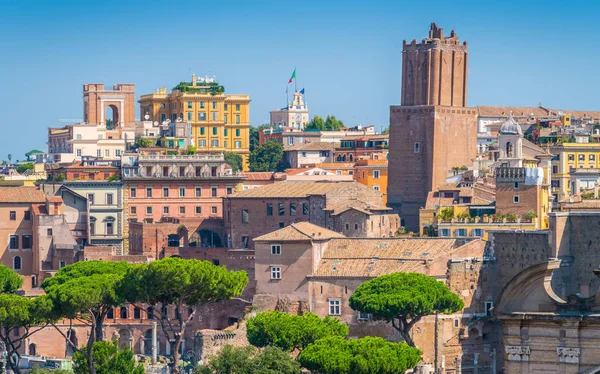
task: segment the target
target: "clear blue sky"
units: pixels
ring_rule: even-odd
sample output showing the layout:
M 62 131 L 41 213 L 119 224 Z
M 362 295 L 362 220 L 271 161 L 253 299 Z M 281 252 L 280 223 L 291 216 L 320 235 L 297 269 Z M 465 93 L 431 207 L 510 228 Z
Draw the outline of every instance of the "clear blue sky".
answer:
M 390 1 L 289 1 L 151 1 L 18 1 L 0 0 L 0 102 L 3 106 L 0 122 L 3 132 L 0 159 L 12 152 L 15 160 L 32 148 L 46 149 L 47 126 L 59 126 L 57 118 L 82 118 L 81 85 L 87 82 L 135 83 L 137 97 L 164 85 L 170 89 L 182 80 L 189 80 L 191 73 L 215 75 L 229 93 L 251 94 L 251 121 L 254 126 L 268 121 L 269 111 L 285 105 L 285 87 L 295 65 L 297 72 L 298 88 L 305 87 L 307 100 L 312 115 L 334 114 L 348 124 L 361 123 L 388 126 L 389 105 L 399 104 L 402 39 L 421 39 L 427 36 L 430 23 L 434 21 L 448 33 L 454 28 L 460 38 L 469 42 L 469 105 L 511 105 L 534 106 L 541 102 L 545 106 L 566 109 L 600 109 L 598 100 L 600 48 L 596 37 L 600 4 L 592 1 Z

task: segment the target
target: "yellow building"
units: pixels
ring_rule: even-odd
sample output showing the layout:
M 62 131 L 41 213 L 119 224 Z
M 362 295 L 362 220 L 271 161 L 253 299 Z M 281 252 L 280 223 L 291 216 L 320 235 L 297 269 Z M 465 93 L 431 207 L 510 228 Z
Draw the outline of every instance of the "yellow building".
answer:
M 387 204 L 388 165 L 388 160 L 357 160 L 354 167 L 354 179 L 358 182 L 368 187 L 382 192 L 383 194 L 384 204 Z
M 550 151 L 554 156 L 552 160 L 552 192 L 555 202 L 566 200 L 572 195 L 579 193 L 581 189 L 593 188 L 600 174 L 600 143 L 589 143 L 589 136 L 582 136 L 580 137 L 575 137 L 575 142 L 561 143 L 550 147 Z
M 181 82 L 168 94 L 166 88 L 157 89 L 155 93 L 142 95 L 139 101 L 141 116 L 149 115 L 149 120 L 161 123 L 181 121 L 190 123 L 192 127 L 192 144 L 196 146 L 198 153 L 217 152 L 237 152 L 244 158 L 244 170 L 248 170 L 249 143 L 250 127 L 249 109 L 250 99 L 249 95 L 240 95 L 226 94 L 223 87 L 210 78 L 198 78 L 194 75 L 191 82 Z

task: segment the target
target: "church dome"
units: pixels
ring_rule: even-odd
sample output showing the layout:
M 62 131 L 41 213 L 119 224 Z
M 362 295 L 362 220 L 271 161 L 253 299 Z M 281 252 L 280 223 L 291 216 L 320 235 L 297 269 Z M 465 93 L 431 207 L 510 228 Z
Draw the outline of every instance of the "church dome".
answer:
M 512 112 L 508 119 L 504 122 L 500 128 L 499 133 L 499 134 L 504 135 L 518 135 L 523 136 L 522 130 L 520 126 L 520 125 L 513 119 L 512 114 Z

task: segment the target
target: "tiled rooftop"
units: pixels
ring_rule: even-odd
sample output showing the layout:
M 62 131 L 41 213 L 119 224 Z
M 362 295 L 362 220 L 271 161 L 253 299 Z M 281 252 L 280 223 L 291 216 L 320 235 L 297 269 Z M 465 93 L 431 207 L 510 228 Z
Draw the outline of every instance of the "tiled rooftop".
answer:
M 44 193 L 34 187 L 0 187 L 0 203 L 43 203 L 46 201 L 46 197 Z
M 292 146 L 286 147 L 285 150 L 286 151 L 333 151 L 335 146 L 331 143 L 323 142 L 310 142 L 308 143 L 299 144 Z
M 321 195 L 357 182 L 278 182 L 271 184 L 257 188 L 236 192 L 228 197 L 232 199 L 239 198 L 274 198 L 278 197 L 295 198 L 300 198 L 312 195 Z
M 286 227 L 261 236 L 254 239 L 254 241 L 286 241 L 309 240 L 315 239 L 318 240 L 322 240 L 334 238 L 344 238 L 344 235 L 327 229 L 317 225 L 307 222 L 298 222 Z

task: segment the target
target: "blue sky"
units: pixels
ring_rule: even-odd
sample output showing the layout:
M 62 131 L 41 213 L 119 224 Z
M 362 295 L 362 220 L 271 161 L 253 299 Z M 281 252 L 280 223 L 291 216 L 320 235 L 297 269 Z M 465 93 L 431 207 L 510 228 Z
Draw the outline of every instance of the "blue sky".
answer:
M 347 124 L 361 123 L 387 127 L 390 106 L 400 103 L 400 64 L 402 40 L 426 38 L 430 23 L 434 21 L 448 33 L 455 28 L 460 39 L 469 41 L 469 105 L 538 105 L 566 109 L 600 109 L 597 96 L 600 79 L 597 69 L 600 53 L 596 30 L 600 5 L 592 1 L 345 1 L 235 1 L 90 1 L 18 1 L 0 0 L 0 101 L 4 107 L 0 121 L 4 134 L 0 149 L 0 160 L 11 152 L 16 160 L 31 148 L 46 149 L 47 126 L 59 126 L 57 118 L 82 118 L 81 86 L 86 82 L 135 83 L 137 97 L 163 86 L 170 89 L 182 80 L 189 80 L 191 73 L 215 75 L 229 93 L 251 94 L 251 119 L 253 126 L 268 122 L 269 111 L 285 105 L 285 89 L 288 78 L 296 66 L 298 88 L 305 87 L 307 101 L 312 115 L 335 115 Z

